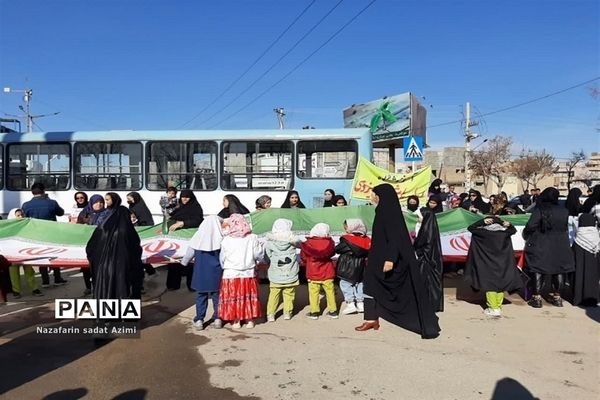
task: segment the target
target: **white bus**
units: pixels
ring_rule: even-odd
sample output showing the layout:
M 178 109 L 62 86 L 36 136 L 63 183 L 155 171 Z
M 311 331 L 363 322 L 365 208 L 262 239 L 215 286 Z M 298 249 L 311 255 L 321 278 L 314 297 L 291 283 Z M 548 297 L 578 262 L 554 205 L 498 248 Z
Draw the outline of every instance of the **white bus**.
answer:
M 3 134 L 0 152 L 0 211 L 4 217 L 12 208 L 17 208 L 31 198 L 30 188 L 35 181 L 44 183 L 48 195 L 59 202 L 68 214 L 74 205 L 74 192 L 83 191 L 89 195 L 116 191 L 124 200 L 128 192 L 139 192 L 154 215 L 162 216 L 159 202 L 168 186 L 193 190 L 206 214 L 217 214 L 222 207 L 222 199 L 225 194 L 235 194 L 249 210 L 254 210 L 256 198 L 264 194 L 271 196 L 273 207 L 280 207 L 288 190 L 297 190 L 307 208 L 322 206 L 324 189 L 330 188 L 348 197 L 359 156 L 372 159 L 371 135 L 367 129 L 312 129 L 308 130 L 247 130 L 225 131 L 216 130 L 49 132 Z

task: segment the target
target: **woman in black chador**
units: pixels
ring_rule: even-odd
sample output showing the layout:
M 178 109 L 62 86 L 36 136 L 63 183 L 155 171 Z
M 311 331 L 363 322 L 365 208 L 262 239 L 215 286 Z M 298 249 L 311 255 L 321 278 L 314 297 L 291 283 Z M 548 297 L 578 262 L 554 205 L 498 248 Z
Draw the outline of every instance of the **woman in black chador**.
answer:
M 535 308 L 542 308 L 542 292 L 549 279 L 551 284 L 549 302 L 558 307 L 562 307 L 561 292 L 563 288 L 564 274 L 574 271 L 574 264 L 573 255 L 569 244 L 568 225 L 568 209 L 558 206 L 559 191 L 551 186 L 545 189 L 536 200 L 536 205 L 526 226 L 523 231 L 523 237 L 526 241 L 524 250 L 526 266 L 526 270 L 534 279 L 534 295 L 529 301 L 529 305 Z
M 364 274 L 364 309 L 364 323 L 354 329 L 361 331 L 379 328 L 379 317 L 406 329 L 420 334 L 424 338 L 436 338 L 439 334 L 438 319 L 430 302 L 424 277 L 420 273 L 415 254 L 404 219 L 397 195 L 393 187 L 388 184 L 380 184 L 373 189 L 372 202 L 377 205 L 374 218 L 372 244 Z
M 588 214 L 581 214 L 578 220 L 578 227 L 576 233 L 575 241 L 572 248 L 575 257 L 574 292 L 573 305 L 583 305 L 596 306 L 600 301 L 600 235 L 597 228 L 594 215 Z
M 86 251 L 92 274 L 93 290 L 95 299 L 118 299 L 139 298 L 143 273 L 141 261 L 142 250 L 139 236 L 131 222 L 129 209 L 119 205 L 103 224 L 98 226 L 87 243 Z
M 467 229 L 472 233 L 464 276 L 467 283 L 476 291 L 485 291 L 487 308 L 483 312 L 490 317 L 502 317 L 502 305 L 505 291 L 514 292 L 522 287 L 522 281 L 517 269 L 514 251 L 511 238 L 517 231 L 512 224 L 497 217 L 488 217 L 471 224 Z
M 440 312 L 444 309 L 443 286 L 443 260 L 441 246 L 440 234 L 435 212 L 427 208 L 421 210 L 423 216 L 423 220 L 420 228 L 414 243 L 414 247 L 422 276 L 426 277 L 426 285 L 431 303 L 435 312 Z

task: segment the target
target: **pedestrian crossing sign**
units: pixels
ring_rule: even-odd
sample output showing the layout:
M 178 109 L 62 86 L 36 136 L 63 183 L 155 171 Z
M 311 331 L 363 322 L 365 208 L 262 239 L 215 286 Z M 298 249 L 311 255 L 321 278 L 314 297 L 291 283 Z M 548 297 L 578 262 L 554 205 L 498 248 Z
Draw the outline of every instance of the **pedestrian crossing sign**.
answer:
M 418 137 L 410 136 L 412 137 L 407 137 L 403 139 L 403 145 L 404 161 L 423 161 L 423 137 Z

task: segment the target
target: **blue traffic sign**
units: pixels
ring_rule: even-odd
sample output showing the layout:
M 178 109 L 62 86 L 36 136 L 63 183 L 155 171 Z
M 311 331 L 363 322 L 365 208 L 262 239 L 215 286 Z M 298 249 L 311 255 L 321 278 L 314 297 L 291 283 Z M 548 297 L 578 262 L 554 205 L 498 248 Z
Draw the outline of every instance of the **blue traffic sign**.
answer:
M 423 161 L 423 137 L 407 137 L 403 139 L 403 145 L 404 161 Z

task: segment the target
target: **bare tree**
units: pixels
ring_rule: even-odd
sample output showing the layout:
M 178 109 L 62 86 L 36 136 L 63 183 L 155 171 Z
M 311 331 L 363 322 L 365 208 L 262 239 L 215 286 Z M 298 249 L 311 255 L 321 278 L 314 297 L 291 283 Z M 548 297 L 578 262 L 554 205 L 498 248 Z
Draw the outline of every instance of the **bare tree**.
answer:
M 556 171 L 555 158 L 544 150 L 540 152 L 538 151 L 531 153 L 523 150 L 517 159 L 513 160 L 513 171 L 517 177 L 517 178 L 526 183 L 525 189 L 529 189 L 529 186 L 537 187 L 538 182 L 545 177 L 550 175 Z
M 474 152 L 471 157 L 471 161 L 469 166 L 474 173 L 482 177 L 486 186 L 489 179 L 496 184 L 500 192 L 506 180 L 507 174 L 511 170 L 510 155 L 511 154 L 512 138 L 508 137 L 497 136 L 488 141 L 486 147 L 480 151 Z
M 574 170 L 577 164 L 585 160 L 586 158 L 584 151 L 582 150 L 573 152 L 572 153 L 571 157 L 566 161 L 565 170 L 564 172 L 567 174 L 567 190 L 570 191 L 571 187 L 571 183 L 575 181 Z

